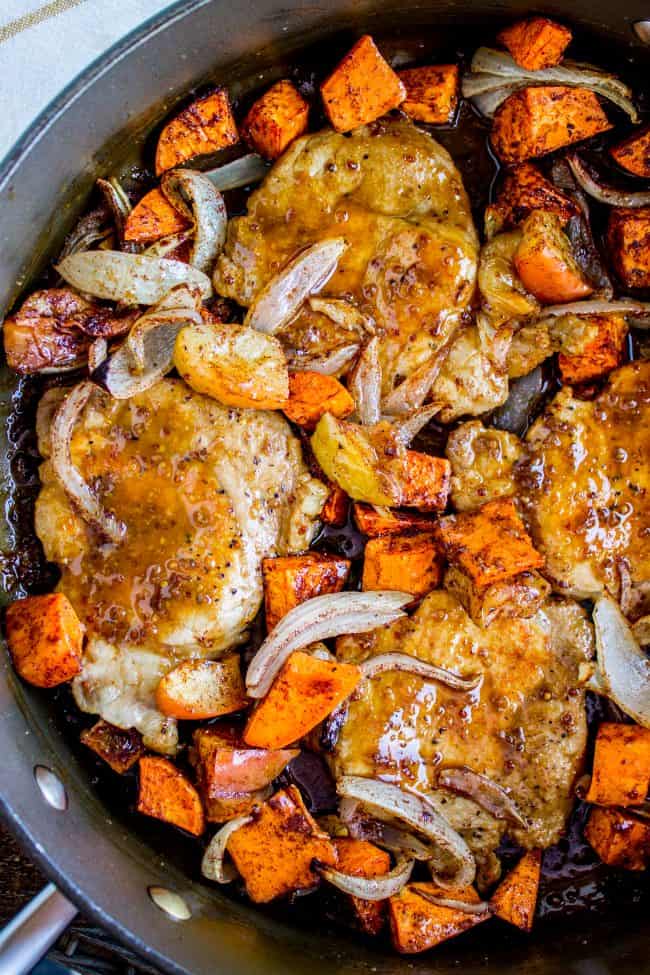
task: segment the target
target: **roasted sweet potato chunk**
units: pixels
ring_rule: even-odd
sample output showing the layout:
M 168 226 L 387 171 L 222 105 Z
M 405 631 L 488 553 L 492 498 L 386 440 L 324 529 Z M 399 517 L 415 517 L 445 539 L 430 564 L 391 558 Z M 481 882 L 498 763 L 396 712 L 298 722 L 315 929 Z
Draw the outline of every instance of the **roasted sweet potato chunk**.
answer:
M 123 730 L 101 719 L 93 727 L 83 731 L 80 737 L 81 742 L 93 751 L 109 765 L 117 774 L 123 774 L 139 761 L 144 753 L 144 747 L 141 734 L 135 729 Z
M 220 660 L 185 660 L 161 679 L 156 690 L 156 705 L 163 714 L 183 720 L 202 720 L 235 712 L 246 706 L 247 701 L 238 654 L 232 654 Z
M 316 860 L 332 866 L 336 864 L 336 851 L 330 837 L 322 832 L 306 808 L 296 786 L 289 786 L 264 803 L 252 822 L 238 829 L 229 840 L 228 850 L 245 884 L 248 895 L 254 903 L 265 903 L 296 891 L 311 889 L 319 883 L 319 876 L 312 868 L 312 862 Z
M 452 120 L 458 105 L 459 71 L 458 66 L 454 64 L 426 66 L 399 71 L 398 76 L 406 90 L 406 98 L 400 107 L 408 116 L 417 121 L 433 124 L 443 124 Z
M 288 419 L 307 430 L 313 430 L 322 416 L 328 412 L 339 418 L 344 418 L 354 411 L 355 405 L 351 395 L 336 378 L 311 371 L 290 373 L 289 380 L 289 400 L 287 405 L 283 406 L 283 410 Z
M 571 218 L 579 214 L 579 209 L 572 199 L 559 190 L 531 163 L 521 163 L 508 171 L 494 203 L 486 209 L 485 218 L 486 233 L 491 236 L 503 230 L 508 230 L 518 226 L 534 211 L 538 210 L 555 214 L 563 227 Z
M 433 532 L 436 522 L 430 517 L 425 514 L 398 510 L 366 504 L 362 502 L 355 502 L 353 508 L 353 517 L 359 531 L 372 538 L 403 533 L 410 530 L 421 532 Z
M 408 885 L 398 894 L 389 899 L 389 917 L 393 947 L 401 953 L 412 954 L 427 950 L 473 927 L 490 916 L 488 912 L 469 914 L 457 908 L 439 906 L 426 899 L 419 891 L 429 895 L 462 901 L 471 904 L 479 903 L 479 898 L 474 888 L 453 889 L 441 888 L 432 883 L 417 883 Z
M 513 164 L 544 155 L 571 144 L 585 140 L 610 129 L 610 124 L 595 94 L 587 89 L 558 86 L 527 87 L 510 95 L 495 114 L 491 137 L 491 142 L 497 156 L 503 163 Z
M 514 868 L 500 884 L 489 902 L 492 912 L 501 919 L 527 932 L 532 930 L 538 896 L 542 859 L 542 850 L 536 849 L 525 853 Z
M 380 53 L 371 37 L 365 34 L 357 42 L 322 85 L 321 93 L 328 118 L 336 131 L 346 132 L 373 121 L 402 103 L 406 95 L 405 86 Z
M 380 876 L 390 871 L 390 857 L 388 853 L 368 841 L 349 838 L 337 838 L 333 840 L 338 858 L 337 870 L 353 876 L 370 877 Z M 354 896 L 344 895 L 351 905 L 356 918 L 357 927 L 367 935 L 378 935 L 385 923 L 387 901 L 372 902 Z
M 346 523 L 348 515 L 350 500 L 347 494 L 336 484 L 330 485 L 330 492 L 320 513 L 320 520 L 325 523 L 337 527 L 341 527 Z
M 560 63 L 564 52 L 573 37 L 571 31 L 562 25 L 545 17 L 533 17 L 518 22 L 502 30 L 497 36 L 497 40 L 506 47 L 517 64 L 527 70 L 535 71 L 555 66 Z
M 284 615 L 299 604 L 318 595 L 342 591 L 350 571 L 350 560 L 323 553 L 309 552 L 301 555 L 262 559 L 262 567 L 267 628 L 273 629 Z
M 591 783 L 585 801 L 604 806 L 633 806 L 644 802 L 650 789 L 650 730 L 639 726 L 607 722 L 600 725 L 597 733 Z
M 62 592 L 44 595 L 32 596 L 15 601 L 7 608 L 5 625 L 8 644 L 15 669 L 22 678 L 32 685 L 43 688 L 50 688 L 69 681 L 80 672 L 83 640 L 83 627 L 67 597 Z
M 479 587 L 456 566 L 450 566 L 445 574 L 444 587 L 455 596 L 475 623 L 482 627 L 489 626 L 496 618 L 528 618 L 534 615 L 551 592 L 550 584 L 537 572 L 523 572 L 510 578 L 493 583 L 485 587 Z
M 144 756 L 139 763 L 140 780 L 137 808 L 139 812 L 176 826 L 195 836 L 201 835 L 205 827 L 204 811 L 197 790 L 181 771 L 171 762 L 165 758 L 153 756 Z
M 569 355 L 561 352 L 557 358 L 562 380 L 566 384 L 576 384 L 590 381 L 603 377 L 622 363 L 628 329 L 625 317 L 617 315 L 591 316 L 584 324 L 593 324 L 597 329 L 597 335 L 587 343 L 582 352 Z
M 188 228 L 188 221 L 169 202 L 160 189 L 155 188 L 150 191 L 138 202 L 129 215 L 125 225 L 124 240 L 144 244 L 151 243 L 169 235 L 176 234 Z
M 613 147 L 610 151 L 613 158 L 622 168 L 633 174 L 647 179 L 650 178 L 650 125 L 641 131 L 635 133 L 627 139 Z
M 621 283 L 627 288 L 650 288 L 650 207 L 636 209 L 616 208 L 611 210 L 608 224 L 607 241 L 610 256 Z
M 424 512 L 442 510 L 446 507 L 451 487 L 451 467 L 449 461 L 444 458 L 436 457 L 409 449 L 406 453 L 406 461 L 400 479 L 401 496 L 400 505 L 406 507 L 412 507 Z
M 413 594 L 417 599 L 439 586 L 441 580 L 444 557 L 437 542 L 431 533 L 418 533 L 409 535 L 388 535 L 370 539 L 366 546 L 364 557 L 362 580 L 362 590 L 399 590 Z
M 549 304 L 569 302 L 586 297 L 592 293 L 593 288 L 585 278 L 574 257 L 568 237 L 563 232 L 560 218 L 555 214 L 542 211 L 534 211 L 525 220 L 522 227 L 523 235 L 514 256 L 514 266 L 525 288 L 541 302 Z
M 644 870 L 650 862 L 650 821 L 636 817 L 631 813 L 617 809 L 596 807 L 592 809 L 584 832 L 584 836 L 603 862 L 607 865 L 630 870 Z
M 306 131 L 308 123 L 309 105 L 290 80 L 281 80 L 275 84 L 253 104 L 242 124 L 241 131 L 242 136 L 254 150 L 264 157 L 271 160 L 278 158 L 292 141 Z
M 542 556 L 536 551 L 512 500 L 508 498 L 502 498 L 487 503 L 474 511 L 446 516 L 438 521 L 436 532 L 450 563 L 457 566 L 480 588 L 540 567 L 544 561 Z
M 223 88 L 219 88 L 209 94 L 195 100 L 165 125 L 158 140 L 155 162 L 156 175 L 160 176 L 164 172 L 198 156 L 210 154 L 236 143 L 239 138 L 227 91 Z

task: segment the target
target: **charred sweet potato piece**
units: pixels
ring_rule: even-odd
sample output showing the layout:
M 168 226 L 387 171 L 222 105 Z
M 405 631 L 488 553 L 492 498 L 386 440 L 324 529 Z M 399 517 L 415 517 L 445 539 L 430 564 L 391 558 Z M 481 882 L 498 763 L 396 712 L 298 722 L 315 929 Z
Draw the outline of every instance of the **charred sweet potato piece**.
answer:
M 351 395 L 336 378 L 311 371 L 306 371 L 289 374 L 289 400 L 287 405 L 283 406 L 283 411 L 289 420 L 308 430 L 313 430 L 322 416 L 328 412 L 339 418 L 344 418 L 354 411 L 355 405 Z
M 390 869 L 390 857 L 388 853 L 368 841 L 349 838 L 337 838 L 333 840 L 338 859 L 337 870 L 353 876 L 374 877 L 386 874 Z M 368 901 L 354 896 L 344 895 L 351 905 L 355 915 L 358 928 L 367 935 L 377 935 L 383 927 L 386 919 L 386 901 Z
M 43 688 L 50 688 L 69 681 L 80 672 L 83 640 L 83 627 L 73 607 L 63 592 L 44 595 L 32 596 L 15 601 L 7 608 L 5 622 L 7 641 L 15 669 L 22 678 L 32 685 Z
M 650 821 L 637 818 L 631 813 L 617 809 L 596 807 L 591 812 L 584 832 L 584 836 L 603 862 L 607 865 L 630 870 L 644 870 L 650 863 Z
M 361 678 L 360 670 L 355 666 L 321 659 L 300 650 L 291 654 L 275 679 L 269 691 L 251 714 L 243 735 L 246 745 L 260 748 L 280 749 L 297 741 L 315 727 L 352 693 Z
M 498 917 L 528 933 L 532 930 L 538 896 L 542 859 L 542 850 L 536 849 L 525 853 L 514 868 L 500 884 L 489 901 L 490 909 Z
M 350 499 L 343 489 L 335 484 L 330 485 L 330 492 L 320 513 L 320 520 L 325 523 L 337 527 L 342 527 L 347 521 Z
M 209 154 L 236 143 L 239 138 L 227 91 L 223 88 L 219 88 L 209 94 L 195 100 L 166 124 L 161 132 L 156 149 L 155 168 L 157 176 L 195 157 Z
M 604 806 L 633 806 L 644 802 L 650 788 L 650 730 L 640 726 L 606 722 L 600 725 L 597 733 L 591 783 L 585 801 Z
M 650 207 L 636 209 L 624 208 L 614 208 L 610 212 L 607 234 L 607 242 L 610 256 L 619 279 L 624 286 L 632 289 L 650 287 Z
M 228 850 L 245 884 L 248 895 L 254 903 L 265 903 L 296 891 L 311 889 L 319 883 L 319 876 L 312 868 L 312 862 L 316 860 L 332 866 L 336 864 L 336 851 L 330 837 L 320 829 L 306 808 L 299 791 L 294 785 L 280 791 L 260 807 L 252 822 L 238 829 L 229 839 Z
M 541 302 L 549 304 L 571 302 L 590 295 L 593 289 L 582 273 L 573 255 L 570 241 L 563 231 L 560 219 L 556 214 L 535 210 L 525 220 L 522 227 L 523 234 L 514 256 L 514 266 L 525 288 Z
M 543 558 L 534 548 L 529 536 L 511 498 L 502 498 L 486 503 L 474 511 L 445 516 L 437 522 L 436 537 L 440 540 L 450 564 L 457 566 L 480 588 L 540 567 L 544 564 Z
M 445 574 L 444 587 L 456 597 L 472 620 L 481 627 L 488 627 L 496 618 L 529 618 L 535 614 L 549 595 L 551 590 L 550 584 L 537 572 L 523 572 L 510 578 L 495 582 L 485 587 L 479 587 L 456 566 L 450 566 Z
M 238 654 L 233 654 L 220 660 L 186 660 L 170 671 L 161 679 L 156 690 L 156 706 L 165 715 L 186 720 L 202 720 L 235 712 L 246 706 L 247 701 Z
M 406 507 L 412 507 L 424 512 L 442 510 L 446 507 L 451 487 L 451 467 L 448 460 L 408 449 L 406 453 L 406 462 L 400 478 L 400 486 L 401 490 L 400 505 Z
M 497 40 L 506 47 L 517 64 L 527 70 L 535 71 L 555 66 L 560 63 L 564 52 L 573 37 L 571 31 L 562 25 L 545 17 L 533 17 L 518 22 L 502 30 L 497 36 Z
M 144 747 L 141 734 L 135 729 L 123 730 L 101 719 L 93 727 L 83 731 L 80 737 L 81 742 L 93 751 L 109 765 L 117 774 L 123 774 L 139 761 L 144 753 Z
M 241 131 L 242 136 L 254 150 L 264 157 L 271 160 L 278 158 L 292 141 L 305 132 L 308 124 L 309 105 L 290 80 L 281 80 L 275 84 L 253 104 L 242 124 Z
M 362 580 L 362 590 L 399 590 L 413 594 L 417 599 L 439 586 L 441 580 L 444 557 L 438 544 L 431 533 L 418 533 L 409 535 L 388 535 L 370 539 L 366 546 L 364 557 Z
M 527 87 L 510 95 L 495 113 L 493 126 L 490 138 L 495 153 L 503 163 L 513 164 L 544 155 L 571 144 L 582 141 L 609 130 L 611 126 L 595 94 L 587 89 L 558 86 Z
M 301 555 L 262 559 L 262 567 L 267 628 L 272 630 L 284 615 L 301 603 L 316 596 L 342 591 L 350 571 L 350 560 L 323 553 L 309 552 Z
M 353 508 L 353 517 L 359 531 L 371 538 L 398 534 L 411 530 L 415 530 L 419 532 L 433 532 L 436 522 L 430 517 L 424 514 L 379 507 L 355 501 Z
M 406 90 L 406 98 L 400 107 L 408 116 L 417 121 L 433 124 L 443 124 L 452 120 L 458 105 L 459 71 L 458 65 L 446 64 L 413 68 L 400 71 L 398 75 Z
M 346 132 L 375 120 L 402 103 L 406 95 L 405 86 L 380 53 L 371 36 L 363 35 L 321 86 L 321 93 L 327 115 L 334 129 L 339 132 Z
M 160 189 L 155 188 L 150 191 L 138 202 L 129 215 L 125 225 L 124 240 L 138 243 L 151 243 L 169 235 L 176 234 L 189 227 L 188 220 L 171 205 Z
M 202 835 L 205 827 L 205 817 L 199 794 L 194 786 L 178 768 L 167 759 L 155 756 L 144 756 L 139 763 L 140 780 L 137 808 L 138 812 L 174 825 L 196 836 Z
M 613 147 L 610 152 L 617 164 L 630 173 L 647 179 L 650 178 L 650 125 L 641 131 L 634 134 L 627 139 Z
M 469 914 L 457 908 L 439 906 L 426 899 L 419 892 L 476 905 L 480 900 L 474 888 L 452 889 L 441 888 L 432 883 L 416 883 L 407 885 L 401 892 L 389 899 L 389 917 L 393 947 L 401 953 L 412 954 L 427 950 L 473 927 L 490 916 L 488 912 Z
M 579 209 L 572 199 L 559 190 L 531 163 L 521 163 L 508 171 L 494 203 L 487 208 L 485 214 L 486 232 L 491 236 L 503 230 L 508 230 L 518 226 L 535 210 L 553 213 L 558 217 L 562 226 L 566 225 L 571 218 L 579 214 Z
M 89 302 L 68 289 L 46 289 L 30 295 L 15 314 L 7 318 L 3 325 L 3 338 L 8 366 L 23 375 L 81 365 L 86 361 L 91 339 L 79 327 L 79 315 L 86 313 L 95 307 Z
M 598 331 L 596 337 L 589 341 L 582 352 L 569 355 L 561 352 L 557 358 L 562 380 L 566 384 L 576 384 L 594 380 L 606 375 L 622 363 L 627 333 L 627 324 L 624 317 L 619 315 L 591 316 L 584 324 L 594 324 Z

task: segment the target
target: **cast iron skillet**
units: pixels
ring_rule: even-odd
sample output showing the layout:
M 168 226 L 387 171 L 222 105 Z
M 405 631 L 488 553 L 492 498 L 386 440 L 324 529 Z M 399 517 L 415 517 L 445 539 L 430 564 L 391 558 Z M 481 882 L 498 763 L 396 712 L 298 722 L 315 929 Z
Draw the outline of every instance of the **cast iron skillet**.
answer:
M 301 927 L 241 904 L 191 879 L 187 873 L 146 842 L 148 825 L 136 836 L 117 818 L 111 817 L 93 789 L 89 774 L 69 748 L 59 721 L 55 721 L 46 696 L 15 680 L 7 655 L 0 650 L 0 811 L 33 859 L 82 911 L 153 963 L 173 975 L 303 975 L 334 975 L 346 973 L 450 972 L 462 967 L 466 975 L 491 971 L 545 975 L 559 971 L 593 975 L 650 972 L 650 939 L 635 915 L 574 922 L 526 939 L 499 927 L 486 935 L 480 930 L 423 958 L 400 959 L 316 921 Z M 151 20 L 104 56 L 52 103 L 0 165 L 0 317 L 56 250 L 96 177 L 113 171 L 124 158 L 127 145 L 142 142 L 147 131 L 192 86 L 213 78 L 237 86 L 237 80 L 270 69 L 305 46 L 342 32 L 390 30 L 395 36 L 404 24 L 427 33 L 447 24 L 487 23 L 532 12 L 524 0 L 459 4 L 454 0 L 282 0 L 188 0 Z M 650 16 L 650 7 L 641 0 L 574 0 L 570 3 L 549 3 L 542 11 L 579 24 L 619 45 L 624 54 L 650 60 L 632 25 Z M 190 920 L 174 922 L 154 905 L 147 891 L 154 884 L 180 892 L 192 912 Z M 58 812 L 45 802 L 34 778 L 37 765 L 53 769 L 66 786 L 67 810 Z M 16 380 L 0 373 L 0 410 L 4 419 L 9 411 Z M 0 450 L 1 477 L 6 481 L 8 441 L 4 422 Z M 0 598 L 8 599 L 6 582 L 1 582 Z M 0 531 L 10 532 L 8 520 L 1 519 Z

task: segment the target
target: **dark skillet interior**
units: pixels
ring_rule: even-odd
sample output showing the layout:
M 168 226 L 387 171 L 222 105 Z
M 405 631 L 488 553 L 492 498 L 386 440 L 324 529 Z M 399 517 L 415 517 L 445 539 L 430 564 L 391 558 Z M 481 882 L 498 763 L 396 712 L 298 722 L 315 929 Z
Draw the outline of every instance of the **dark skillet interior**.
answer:
M 16 684 L 5 664 L 0 676 L 0 744 L 6 757 L 0 769 L 1 799 L 12 822 L 40 864 L 99 920 L 169 969 L 202 972 L 303 971 L 399 970 L 407 962 L 390 956 L 386 945 L 361 944 L 356 937 L 323 921 L 319 900 L 310 897 L 292 907 L 262 913 L 197 883 L 199 854 L 193 842 L 168 828 L 133 814 L 134 782 L 108 773 L 77 741 L 82 722 L 64 690 L 49 697 Z M 93 176 L 118 171 L 145 189 L 156 119 L 165 113 L 159 98 L 171 85 L 182 95 L 200 80 L 216 80 L 229 85 L 239 118 L 256 90 L 278 77 L 293 77 L 306 94 L 338 59 L 362 27 L 371 31 L 389 57 L 410 63 L 461 60 L 493 35 L 496 23 L 521 11 L 521 4 L 500 9 L 498 20 L 474 15 L 444 26 L 435 4 L 375 15 L 358 11 L 358 27 L 328 2 L 328 9 L 265 14 L 262 3 L 251 10 L 225 11 L 219 3 L 190 4 L 185 18 L 149 35 L 144 45 L 129 50 L 60 117 L 53 117 L 40 145 L 26 146 L 26 159 L 9 159 L 6 174 L 17 161 L 15 174 L 0 185 L 0 198 L 6 205 L 0 225 L 0 292 L 9 305 L 20 269 L 29 267 L 20 282 L 34 287 L 45 259 L 55 255 L 61 238 L 87 200 Z M 579 835 L 584 810 L 578 807 L 565 840 L 546 853 L 540 924 L 531 940 L 495 923 L 408 965 L 412 971 L 446 971 L 460 964 L 471 973 L 490 964 L 495 970 L 549 972 L 563 970 L 646 971 L 647 939 L 642 932 L 649 901 L 647 881 L 634 875 L 605 872 Z M 0 587 L 4 598 L 50 589 L 54 580 L 31 530 L 32 507 L 37 484 L 33 415 L 43 382 L 15 380 L 3 372 L 0 381 L 3 414 L 9 417 L 3 475 L 8 501 Z M 486 148 L 486 129 L 464 105 L 456 128 L 436 127 L 435 134 L 451 152 L 464 177 L 479 221 L 496 170 Z M 632 49 L 633 33 L 617 19 L 618 41 L 605 40 L 595 24 L 578 31 L 575 55 L 616 71 L 641 92 L 648 58 L 644 49 Z M 39 762 L 57 769 L 68 786 L 70 805 L 67 813 L 55 813 L 44 805 L 33 783 L 32 768 Z M 167 919 L 150 903 L 145 889 L 154 882 L 181 890 L 194 910 L 192 920 L 177 925 Z M 325 547 L 347 547 L 355 541 L 347 532 L 322 540 Z M 243 196 L 228 200 L 231 215 L 244 205 Z M 227 53 L 239 49 L 242 56 L 233 64 Z M 113 135 L 127 120 L 130 126 L 120 136 Z

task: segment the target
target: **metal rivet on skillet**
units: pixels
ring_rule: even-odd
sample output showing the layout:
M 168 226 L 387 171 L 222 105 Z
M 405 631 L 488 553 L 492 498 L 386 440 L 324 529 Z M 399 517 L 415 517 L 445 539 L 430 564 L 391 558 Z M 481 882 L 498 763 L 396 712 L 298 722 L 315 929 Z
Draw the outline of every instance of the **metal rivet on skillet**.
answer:
M 185 900 L 178 894 L 164 887 L 152 885 L 148 887 L 148 894 L 155 905 L 162 911 L 174 920 L 181 921 L 187 920 L 191 918 L 191 912 Z
M 56 773 L 46 766 L 42 765 L 37 765 L 34 769 L 35 780 L 40 791 L 46 802 L 53 808 L 59 811 L 65 811 L 68 806 L 68 800 L 65 787 Z
M 650 45 L 650 20 L 641 20 L 633 24 L 634 31 L 639 39 L 644 43 Z

